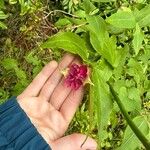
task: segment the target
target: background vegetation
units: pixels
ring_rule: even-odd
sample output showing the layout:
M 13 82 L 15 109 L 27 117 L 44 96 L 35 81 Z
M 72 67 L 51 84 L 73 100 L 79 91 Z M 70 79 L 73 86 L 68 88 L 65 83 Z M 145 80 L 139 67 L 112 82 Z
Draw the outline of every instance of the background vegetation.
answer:
M 150 4 L 149 0 L 72 0 L 62 0 L 58 1 L 46 0 L 1 0 L 0 3 L 0 88 L 0 103 L 2 103 L 8 98 L 13 95 L 18 95 L 31 81 L 41 69 L 43 65 L 53 59 L 59 60 L 63 54 L 62 49 L 79 55 L 83 58 L 84 62 L 92 68 L 94 66 L 92 77 L 93 86 L 88 89 L 82 105 L 76 114 L 66 134 L 74 132 L 81 132 L 96 138 L 101 149 L 109 149 L 136 150 L 145 149 L 144 147 L 129 127 L 116 103 L 114 102 L 106 83 L 107 81 L 111 82 L 121 101 L 129 115 L 145 136 L 150 140 Z M 69 48 L 59 42 L 63 39 L 67 40 Z M 73 42 L 74 41 L 80 45 L 75 45 Z M 51 36 L 58 32 L 55 36 Z

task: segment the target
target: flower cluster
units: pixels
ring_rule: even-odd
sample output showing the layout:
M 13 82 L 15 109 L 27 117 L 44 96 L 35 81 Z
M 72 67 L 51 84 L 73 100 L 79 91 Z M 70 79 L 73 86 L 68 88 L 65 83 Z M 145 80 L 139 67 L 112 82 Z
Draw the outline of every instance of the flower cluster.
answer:
M 71 64 L 73 65 L 69 66 L 67 74 L 65 78 L 65 83 L 68 87 L 72 87 L 70 88 L 76 90 L 82 85 L 83 85 L 84 82 L 87 77 L 87 67 L 86 65 L 82 65 L 80 66 L 76 64 Z

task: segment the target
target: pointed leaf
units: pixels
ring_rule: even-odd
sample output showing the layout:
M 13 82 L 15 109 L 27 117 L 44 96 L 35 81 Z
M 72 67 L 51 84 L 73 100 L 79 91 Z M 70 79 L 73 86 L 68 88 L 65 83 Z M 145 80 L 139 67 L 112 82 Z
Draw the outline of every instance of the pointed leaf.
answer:
M 97 120 L 99 133 L 99 140 L 101 141 L 105 139 L 105 135 L 106 127 L 108 124 L 109 116 L 112 109 L 112 102 L 108 87 L 104 78 L 101 73 L 97 67 L 94 67 L 92 74 L 92 82 L 95 84 L 93 85 L 91 91 L 92 89 L 94 94 L 93 99 L 94 102 L 95 100 Z
M 91 0 L 84 0 L 83 4 L 84 8 L 86 14 L 89 14 L 96 10 L 98 9 L 93 5 L 94 4 L 89 1 Z
M 140 49 L 142 45 L 142 41 L 144 40 L 144 35 L 138 24 L 137 23 L 136 28 L 134 35 L 133 41 L 133 45 L 135 52 L 136 56 L 138 54 Z
M 127 28 L 131 29 L 129 28 L 134 28 L 136 24 L 135 18 L 131 11 L 118 11 L 118 12 L 112 15 L 106 19 L 107 22 L 116 27 L 121 28 Z
M 146 6 L 142 9 L 136 13 L 135 14 L 136 20 L 138 23 L 140 27 L 150 26 L 150 4 Z
M 84 60 L 87 61 L 88 56 L 88 52 L 85 41 L 77 35 L 73 33 L 69 32 L 61 32 L 51 37 L 43 44 L 42 43 L 42 48 L 59 48 L 64 49 L 64 50 L 72 53 L 77 54 Z
M 150 4 L 146 6 L 139 11 L 135 14 L 136 19 L 138 22 L 148 15 L 150 14 Z
M 141 105 L 140 92 L 138 89 L 134 88 L 128 88 L 127 90 L 127 88 L 123 86 L 118 89 L 119 93 L 119 97 L 122 103 L 126 109 L 126 111 L 130 112 L 133 111 L 137 113 L 138 111 L 139 113 L 141 109 Z
M 142 27 L 150 26 L 150 14 L 148 14 L 148 15 L 143 18 L 143 19 L 138 22 L 141 28 Z
M 60 28 L 67 25 L 71 23 L 67 18 L 60 18 L 55 24 L 56 27 L 59 28 Z
M 104 20 L 99 16 L 91 16 L 87 15 L 87 20 L 89 24 L 90 37 L 90 41 L 94 49 L 106 59 L 112 66 L 116 67 L 116 60 L 117 56 L 116 49 L 116 40 L 115 36 L 109 37 L 109 35 L 106 28 L 106 24 Z
M 125 133 L 122 144 L 119 150 L 127 150 L 131 149 L 134 150 L 141 147 L 142 145 L 141 143 L 134 133 L 129 126 L 128 126 L 125 131 Z M 137 116 L 137 117 L 133 119 L 133 120 L 136 125 L 142 132 L 146 137 L 150 131 L 150 129 L 148 125 L 148 121 L 146 120 L 144 116 Z

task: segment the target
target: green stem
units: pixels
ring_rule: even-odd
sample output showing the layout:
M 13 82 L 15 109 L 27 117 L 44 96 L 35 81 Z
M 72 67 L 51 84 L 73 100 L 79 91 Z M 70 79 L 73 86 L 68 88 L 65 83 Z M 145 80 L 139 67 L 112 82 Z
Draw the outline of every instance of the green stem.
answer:
M 150 141 L 148 141 L 148 140 L 138 128 L 131 119 L 128 114 L 126 110 L 125 109 L 125 108 L 122 104 L 120 99 L 119 98 L 117 94 L 110 83 L 108 82 L 106 83 L 109 85 L 110 89 L 111 92 L 114 98 L 114 99 L 118 105 L 127 122 L 130 127 L 135 134 L 145 147 L 147 150 L 150 150 Z

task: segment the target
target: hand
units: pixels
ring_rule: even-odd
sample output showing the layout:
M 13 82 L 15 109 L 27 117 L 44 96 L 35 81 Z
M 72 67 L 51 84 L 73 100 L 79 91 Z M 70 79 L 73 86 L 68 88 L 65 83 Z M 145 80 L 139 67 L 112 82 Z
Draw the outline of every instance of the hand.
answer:
M 81 149 L 81 145 L 85 139 L 86 135 L 78 134 L 77 133 L 63 137 L 62 137 L 66 131 L 82 99 L 84 90 L 83 87 L 73 92 L 70 88 L 64 86 L 63 82 L 63 78 L 60 72 L 63 69 L 68 67 L 71 63 L 75 63 L 79 64 L 81 62 L 76 58 L 70 54 L 66 54 L 58 65 L 57 62 L 53 61 L 46 65 L 42 70 L 35 78 L 30 85 L 26 88 L 24 92 L 17 97 L 18 102 L 38 131 L 45 140 L 50 146 L 54 150 L 92 150 L 96 149 L 96 142 L 89 137 Z

